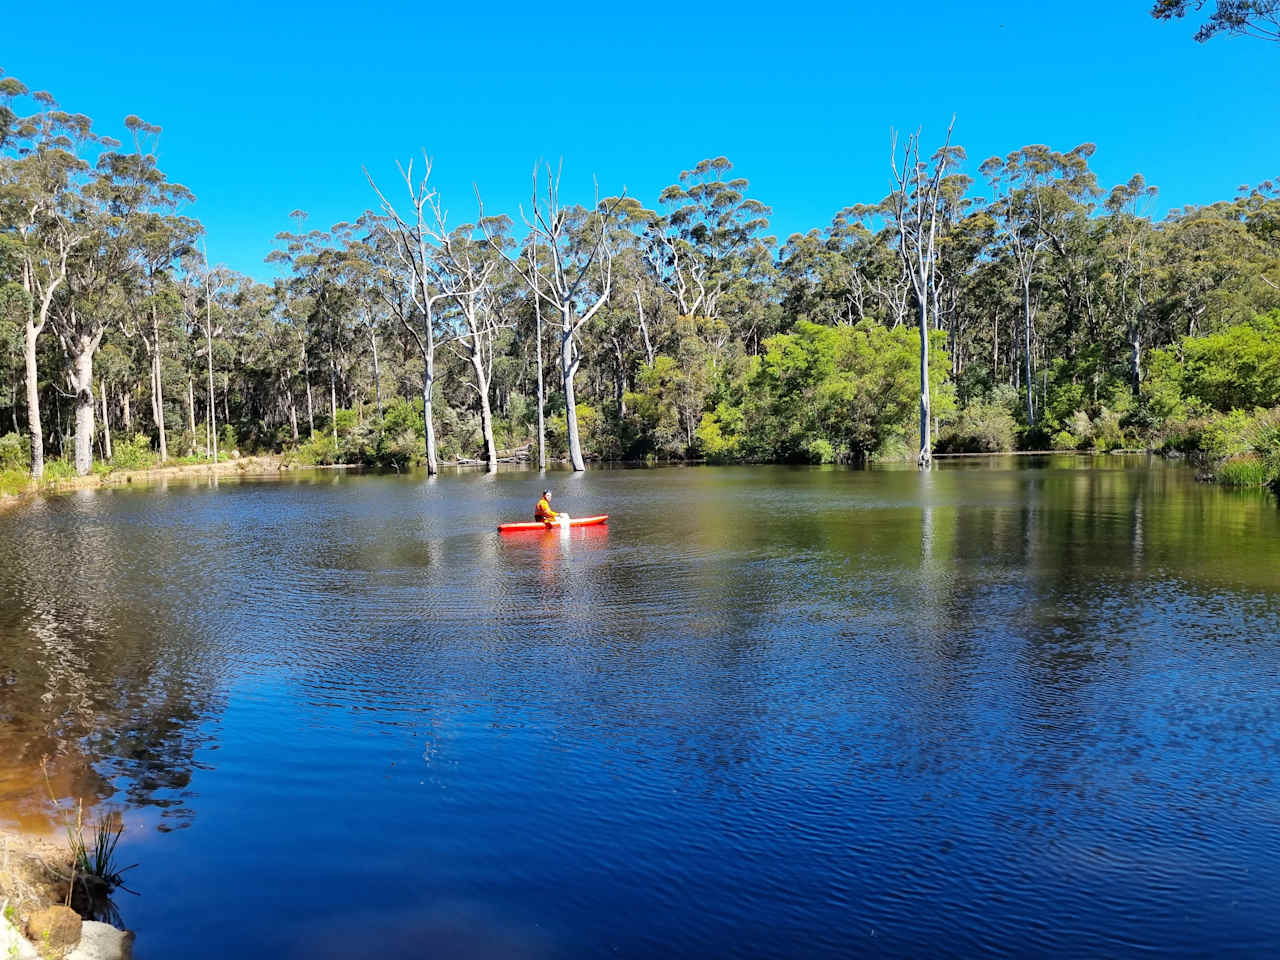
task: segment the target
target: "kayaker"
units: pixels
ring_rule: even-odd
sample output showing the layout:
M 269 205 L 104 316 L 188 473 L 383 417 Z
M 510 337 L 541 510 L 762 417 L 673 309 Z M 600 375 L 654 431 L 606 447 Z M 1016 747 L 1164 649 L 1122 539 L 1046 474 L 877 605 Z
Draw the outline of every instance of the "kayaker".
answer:
M 534 519 L 548 524 L 554 523 L 559 514 L 552 509 L 550 502 L 552 494 L 550 490 L 544 490 L 541 498 L 536 505 Z

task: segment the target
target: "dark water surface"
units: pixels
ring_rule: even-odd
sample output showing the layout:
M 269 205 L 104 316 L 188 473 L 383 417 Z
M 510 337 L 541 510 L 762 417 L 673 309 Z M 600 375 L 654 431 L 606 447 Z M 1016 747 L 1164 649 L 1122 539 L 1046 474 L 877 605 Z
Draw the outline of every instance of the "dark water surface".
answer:
M 1280 952 L 1280 513 L 1272 496 L 1199 486 L 1186 471 L 1136 459 L 950 462 L 934 473 L 767 468 L 612 470 L 553 475 L 557 506 L 574 514 L 611 513 L 609 527 L 500 538 L 493 524 L 526 516 L 543 484 L 537 474 L 359 477 L 328 473 L 271 481 L 79 492 L 0 513 L 0 823 L 32 825 L 44 816 L 38 760 L 48 753 L 55 789 L 125 806 L 131 888 L 118 905 L 138 936 L 138 958 L 892 956 L 1255 956 Z

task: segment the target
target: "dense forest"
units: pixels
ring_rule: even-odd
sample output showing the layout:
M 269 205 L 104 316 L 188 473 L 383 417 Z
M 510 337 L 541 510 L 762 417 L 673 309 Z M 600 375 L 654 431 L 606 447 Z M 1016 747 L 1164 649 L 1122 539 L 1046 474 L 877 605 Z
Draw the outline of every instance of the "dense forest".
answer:
M 608 195 L 563 199 L 557 168 L 535 168 L 529 200 L 516 211 L 492 212 L 477 198 L 448 198 L 450 210 L 471 204 L 471 222 L 448 223 L 425 156 L 404 164 L 394 184 L 369 177 L 369 208 L 324 230 L 296 209 L 283 224 L 262 281 L 207 263 L 192 190 L 169 180 L 155 159 L 160 129 L 131 115 L 116 139 L 13 77 L 0 76 L 0 466 L 11 488 L 35 478 L 280 450 L 297 463 L 395 466 L 566 460 L 579 470 L 588 459 L 837 462 L 1021 449 L 1151 449 L 1195 458 L 1226 482 L 1259 484 L 1280 475 L 1280 182 L 1241 187 L 1235 197 L 1153 218 L 1156 189 L 1137 173 L 1120 185 L 1101 184 L 1091 167 L 1093 143 L 1062 150 L 1035 144 L 974 164 L 948 136 L 936 150 L 910 135 L 885 154 L 886 195 L 840 209 L 829 224 L 780 240 L 769 234 L 771 210 L 725 157 L 701 160 L 653 199 Z

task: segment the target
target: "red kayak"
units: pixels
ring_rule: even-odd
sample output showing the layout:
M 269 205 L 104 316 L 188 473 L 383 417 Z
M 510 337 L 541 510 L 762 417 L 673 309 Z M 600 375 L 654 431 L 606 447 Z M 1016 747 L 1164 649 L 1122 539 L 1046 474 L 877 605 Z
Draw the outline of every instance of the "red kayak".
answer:
M 519 522 L 503 523 L 498 525 L 498 531 L 505 533 L 536 531 L 549 531 L 563 528 L 561 523 L 554 522 L 530 521 L 528 522 Z M 568 526 L 572 527 L 591 526 L 607 523 L 608 515 L 600 515 L 591 517 L 579 518 L 571 518 L 568 522 Z

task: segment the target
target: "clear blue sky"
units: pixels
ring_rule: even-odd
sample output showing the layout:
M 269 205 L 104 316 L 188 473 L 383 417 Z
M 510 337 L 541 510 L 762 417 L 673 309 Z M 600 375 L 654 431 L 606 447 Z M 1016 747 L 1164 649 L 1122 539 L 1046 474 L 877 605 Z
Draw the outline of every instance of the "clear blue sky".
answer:
M 936 143 L 953 111 L 973 176 L 982 159 L 1032 142 L 1067 149 L 1087 140 L 1099 144 L 1093 167 L 1106 187 L 1141 172 L 1162 190 L 1159 210 L 1231 197 L 1237 185 L 1280 176 L 1280 45 L 1242 38 L 1194 44 L 1192 23 L 1156 23 L 1148 15 L 1149 0 L 1089 0 L 1073 4 L 919 2 L 900 15 L 897 4 L 683 5 L 542 4 L 387 2 L 184 5 L 140 2 L 122 6 L 73 0 L 50 10 L 33 3 L 6 10 L 0 67 L 118 136 L 130 112 L 162 126 L 161 165 L 196 193 L 212 259 L 265 278 L 263 258 L 295 207 L 311 212 L 311 227 L 354 218 L 373 203 L 361 166 L 393 188 L 396 162 L 427 148 L 436 161 L 434 179 L 456 224 L 475 215 L 472 181 L 479 184 L 488 212 L 510 212 L 527 195 L 530 169 L 537 158 L 565 159 L 564 200 L 590 201 L 593 173 L 607 194 L 622 188 L 652 207 L 660 189 L 705 156 L 728 155 L 758 198 L 772 206 L 778 238 L 824 224 L 847 203 L 878 200 L 887 192 L 889 128 L 925 127 L 926 143 Z

